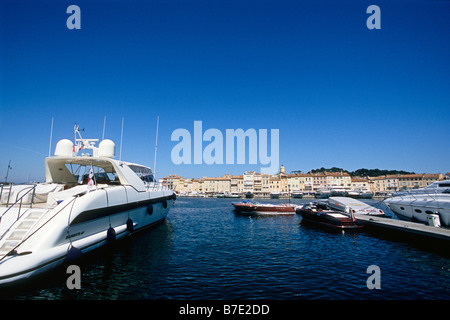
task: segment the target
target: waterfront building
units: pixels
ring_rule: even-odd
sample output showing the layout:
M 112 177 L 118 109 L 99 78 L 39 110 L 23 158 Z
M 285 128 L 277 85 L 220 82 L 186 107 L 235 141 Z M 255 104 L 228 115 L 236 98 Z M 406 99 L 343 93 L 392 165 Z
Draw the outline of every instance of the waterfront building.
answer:
M 338 186 L 350 188 L 351 186 L 351 176 L 346 172 L 325 172 L 324 174 L 326 179 L 325 184 L 326 187 L 329 188 L 333 186 Z
M 243 194 L 247 192 L 251 192 L 258 196 L 269 197 L 272 192 L 281 193 L 286 195 L 295 191 L 311 194 L 321 188 L 329 188 L 333 186 L 340 186 L 352 189 L 358 189 L 365 188 L 375 193 L 392 193 L 400 190 L 425 187 L 436 181 L 442 180 L 450 176 L 450 174 L 425 174 L 387 175 L 376 177 L 351 177 L 347 172 L 334 172 L 304 173 L 286 174 L 284 166 L 281 166 L 279 173 L 274 175 L 263 174 L 252 171 L 245 171 L 243 175 L 233 175 L 227 174 L 220 177 L 204 177 L 200 179 L 192 178 L 183 178 L 177 175 L 170 175 L 164 178 L 160 179 L 160 183 L 170 189 L 175 191 L 180 194 L 205 194 L 212 195 L 216 193 L 224 193 Z
M 254 192 L 254 179 L 255 171 L 245 171 L 243 177 L 243 181 L 244 187 L 243 192 Z
M 312 191 L 316 191 L 320 189 L 325 189 L 328 187 L 327 184 L 327 179 L 325 174 L 320 172 L 318 173 L 313 173 L 311 174 L 312 180 Z
M 257 195 L 260 195 L 262 192 L 262 180 L 261 173 L 255 173 L 253 176 L 253 190 L 252 192 Z
M 434 182 L 444 179 L 444 175 L 439 173 L 437 174 L 412 174 L 400 175 L 398 178 L 399 190 L 405 189 L 410 189 L 423 188 L 429 185 Z
M 231 187 L 231 179 L 227 177 L 222 177 L 218 178 L 214 177 L 205 177 L 201 180 L 203 180 L 203 189 L 202 191 L 206 194 L 228 193 L 230 193 Z
M 230 192 L 234 194 L 239 194 L 243 192 L 243 176 L 241 175 L 239 176 L 230 176 Z
M 270 179 L 271 175 L 267 174 L 262 174 L 261 177 L 261 193 L 265 196 L 269 196 L 271 191 L 270 190 Z
M 407 174 L 387 175 L 376 177 L 370 178 L 374 183 L 375 187 L 373 191 L 380 193 L 385 192 L 392 192 L 409 189 L 423 188 L 427 186 L 436 181 L 443 180 L 445 175 L 439 173 L 437 174 Z
M 351 189 L 366 189 L 371 191 L 374 192 L 373 187 L 374 184 L 373 181 L 369 180 L 368 178 L 358 177 L 352 177 L 351 180 Z
M 184 179 L 181 177 L 177 175 L 169 175 L 169 176 L 162 179 L 160 179 L 160 183 L 164 186 L 171 190 L 178 192 L 182 189 L 184 188 Z

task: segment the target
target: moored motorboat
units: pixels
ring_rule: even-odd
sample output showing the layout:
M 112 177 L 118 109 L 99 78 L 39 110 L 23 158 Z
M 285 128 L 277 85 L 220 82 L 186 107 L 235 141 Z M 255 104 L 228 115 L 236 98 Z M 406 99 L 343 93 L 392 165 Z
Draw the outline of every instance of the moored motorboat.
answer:
M 401 219 L 439 226 L 450 227 L 450 193 L 443 192 L 443 193 L 428 194 L 422 193 L 403 195 L 389 198 L 384 201 L 389 208 Z
M 445 193 L 449 193 L 450 191 L 450 180 L 444 180 L 440 181 L 436 181 L 432 183 L 426 187 L 422 188 L 413 189 L 398 191 L 393 194 L 393 197 L 405 195 L 418 194 L 432 194 Z
M 321 199 L 325 199 L 331 196 L 331 190 L 329 189 L 323 188 L 319 188 L 315 193 L 315 198 Z
M 348 197 L 330 197 L 327 201 L 328 206 L 334 209 L 345 212 L 349 213 L 350 211 L 357 216 L 360 215 L 368 215 L 384 217 L 385 215 L 384 211 L 371 205 L 356 199 Z
M 368 199 L 372 199 L 374 195 L 375 194 L 371 191 L 365 188 L 358 188 L 348 191 L 346 196 L 348 197 L 357 198 Z
M 343 186 L 340 186 L 334 185 L 330 187 L 330 190 L 331 196 L 340 196 L 344 197 L 347 196 L 349 189 Z
M 75 142 L 65 139 L 58 142 L 54 156 L 45 159 L 46 183 L 31 185 L 15 195 L 9 205 L 0 207 L 0 284 L 10 284 L 33 277 L 71 260 L 80 255 L 146 228 L 152 227 L 164 221 L 176 197 L 173 191 L 161 188 L 156 183 L 149 167 L 113 159 L 115 144 L 110 140 L 104 140 L 96 147 L 97 139 L 83 139 L 76 127 L 75 134 L 79 135 Z M 36 196 L 36 190 L 49 190 L 46 195 Z
M 304 222 L 329 228 L 341 230 L 354 229 L 358 229 L 362 227 L 355 218 L 354 215 L 350 214 L 348 215 L 343 212 L 335 210 L 331 210 L 325 203 L 313 202 L 314 203 L 309 203 L 302 206 L 299 206 L 295 208 L 296 213 L 301 214 L 302 218 Z
M 294 198 L 303 198 L 303 193 L 300 191 L 292 191 L 291 195 L 293 199 Z
M 281 194 L 280 192 L 271 192 L 270 194 L 270 198 L 275 199 L 279 199 Z
M 244 200 L 244 201 L 232 203 L 237 213 L 251 215 L 291 215 L 295 214 L 295 205 L 287 204 L 279 204 L 261 203 L 254 201 Z

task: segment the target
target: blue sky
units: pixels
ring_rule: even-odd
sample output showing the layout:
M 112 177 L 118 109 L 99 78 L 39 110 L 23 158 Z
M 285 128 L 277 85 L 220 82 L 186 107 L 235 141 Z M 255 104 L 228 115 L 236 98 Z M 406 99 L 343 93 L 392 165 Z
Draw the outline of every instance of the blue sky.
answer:
M 240 174 L 247 170 L 260 171 L 261 165 L 175 165 L 171 159 L 171 150 L 178 143 L 170 140 L 172 132 L 181 127 L 193 132 L 194 120 L 202 121 L 203 129 L 216 128 L 225 134 L 225 129 L 279 129 L 280 137 L 279 161 L 288 171 L 337 166 L 349 170 L 364 168 L 394 169 L 421 172 L 449 172 L 450 105 L 450 1 L 355 1 L 224 0 L 74 1 L 41 1 L 5 0 L 0 3 L 0 177 L 4 178 L 9 159 L 13 168 L 9 175 L 9 181 L 44 180 L 44 159 L 48 154 L 51 122 L 54 117 L 52 151 L 60 138 L 73 138 L 73 126 L 75 122 L 85 129 L 85 138 L 101 138 L 104 119 L 106 115 L 106 136 L 119 144 L 122 116 L 124 123 L 122 159 L 153 166 L 157 115 L 160 116 L 156 175 L 160 177 L 175 173 L 185 177 L 219 176 L 227 173 Z M 367 6 L 377 4 L 381 10 L 381 30 L 369 30 L 366 26 Z M 81 8 L 81 30 L 68 30 L 66 8 L 73 3 Z

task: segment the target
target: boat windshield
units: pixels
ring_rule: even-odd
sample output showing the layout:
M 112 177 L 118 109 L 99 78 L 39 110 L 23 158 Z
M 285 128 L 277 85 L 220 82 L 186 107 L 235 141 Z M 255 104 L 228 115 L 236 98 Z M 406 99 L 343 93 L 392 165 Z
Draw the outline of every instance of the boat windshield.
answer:
M 154 182 L 154 177 L 151 169 L 147 167 L 135 165 L 129 165 L 129 167 L 142 181 L 147 182 Z
M 450 181 L 446 182 L 443 182 L 439 183 L 439 187 L 443 187 L 446 188 L 444 187 L 450 188 Z
M 88 182 L 90 173 L 92 168 L 93 178 L 96 184 L 120 184 L 119 178 L 118 178 L 117 174 L 112 167 L 103 167 L 72 163 L 67 163 L 66 167 L 73 176 L 76 181 L 80 184 L 87 184 Z

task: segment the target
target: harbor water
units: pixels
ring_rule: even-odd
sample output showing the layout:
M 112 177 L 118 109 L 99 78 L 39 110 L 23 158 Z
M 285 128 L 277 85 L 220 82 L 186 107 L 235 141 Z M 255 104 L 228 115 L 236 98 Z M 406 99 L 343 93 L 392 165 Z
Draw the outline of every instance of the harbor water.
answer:
M 66 281 L 69 276 L 63 267 L 29 284 L 1 293 L 3 299 L 51 300 L 82 299 L 97 300 L 136 299 L 205 300 L 241 300 L 253 299 L 284 300 L 438 300 L 450 298 L 450 255 L 426 244 L 416 244 L 365 231 L 347 232 L 335 232 L 303 224 L 301 215 L 255 217 L 243 216 L 234 212 L 232 202 L 238 199 L 196 198 L 178 198 L 165 222 L 150 230 L 138 233 L 107 248 L 103 248 L 86 255 L 79 263 L 81 274 L 80 289 L 67 289 Z M 369 288 L 368 280 L 372 273 L 367 271 L 370 266 L 377 266 L 380 272 L 378 280 L 380 288 Z M 287 203 L 288 199 L 268 199 L 260 202 Z M 377 200 L 363 200 L 380 206 L 384 210 L 388 209 Z M 305 203 L 311 199 L 291 199 L 292 203 Z

